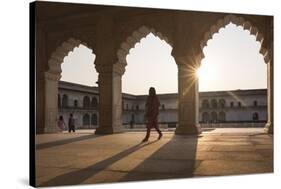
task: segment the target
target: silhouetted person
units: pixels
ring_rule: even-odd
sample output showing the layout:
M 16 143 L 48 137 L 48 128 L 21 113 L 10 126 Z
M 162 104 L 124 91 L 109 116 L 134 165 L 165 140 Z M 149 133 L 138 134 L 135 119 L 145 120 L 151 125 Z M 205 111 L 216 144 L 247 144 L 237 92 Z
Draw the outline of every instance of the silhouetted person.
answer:
M 68 128 L 69 134 L 71 131 L 75 132 L 75 121 L 73 117 L 73 113 L 72 115 L 71 113 L 68 121 Z
M 132 129 L 134 126 L 134 121 L 132 119 L 130 122 L 130 128 Z
M 58 122 L 58 127 L 59 127 L 61 131 L 63 131 L 65 127 L 65 123 L 63 117 L 64 116 L 60 116 Z
M 151 87 L 149 90 L 149 95 L 146 100 L 145 109 L 145 116 L 144 116 L 146 124 L 147 132 L 145 138 L 143 139 L 143 143 L 144 142 L 148 141 L 150 134 L 151 128 L 155 128 L 159 135 L 158 139 L 160 139 L 162 137 L 162 133 L 159 129 L 158 120 L 159 109 L 160 103 L 158 98 L 156 94 L 155 88 Z

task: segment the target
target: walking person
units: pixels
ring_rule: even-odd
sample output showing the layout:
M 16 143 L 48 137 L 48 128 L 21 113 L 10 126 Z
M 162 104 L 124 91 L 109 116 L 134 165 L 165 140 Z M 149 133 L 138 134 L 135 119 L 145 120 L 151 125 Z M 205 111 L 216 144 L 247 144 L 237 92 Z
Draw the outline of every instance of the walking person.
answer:
M 72 115 L 71 113 L 68 121 L 68 128 L 69 134 L 71 131 L 75 132 L 75 121 L 73 117 L 73 113 Z
M 65 123 L 63 117 L 64 116 L 60 116 L 58 122 L 58 127 L 60 128 L 61 132 L 64 130 L 65 127 Z
M 145 114 L 144 118 L 146 123 L 146 126 L 147 130 L 146 135 L 142 142 L 145 142 L 149 140 L 151 128 L 155 128 L 159 135 L 158 140 L 161 139 L 162 135 L 162 133 L 159 128 L 158 121 L 159 108 L 160 104 L 159 99 L 156 94 L 156 91 L 154 87 L 150 87 L 149 91 L 149 95 L 146 100 L 145 109 Z

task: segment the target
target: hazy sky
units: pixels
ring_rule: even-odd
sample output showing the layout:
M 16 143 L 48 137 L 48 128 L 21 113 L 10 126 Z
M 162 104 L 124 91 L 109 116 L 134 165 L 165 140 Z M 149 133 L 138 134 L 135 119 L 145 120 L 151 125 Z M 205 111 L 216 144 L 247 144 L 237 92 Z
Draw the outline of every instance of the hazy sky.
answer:
M 225 28 L 220 29 L 219 33 L 215 34 L 203 50 L 205 57 L 202 61 L 199 80 L 199 91 L 231 90 L 240 89 L 266 88 L 266 65 L 261 54 L 259 53 L 260 43 L 255 41 L 255 37 L 241 27 L 229 23 Z M 122 79 L 122 92 L 134 94 L 147 94 L 149 86 L 154 86 L 158 93 L 177 93 L 177 67 L 174 59 L 171 55 L 172 48 L 169 44 L 150 33 L 147 37 L 142 39 L 141 42 L 136 44 L 127 57 L 127 62 L 126 71 Z M 62 66 L 62 76 L 61 80 L 92 86 L 98 86 L 95 84 L 98 75 L 95 70 L 94 63 L 95 55 L 87 47 L 80 45 L 64 59 Z

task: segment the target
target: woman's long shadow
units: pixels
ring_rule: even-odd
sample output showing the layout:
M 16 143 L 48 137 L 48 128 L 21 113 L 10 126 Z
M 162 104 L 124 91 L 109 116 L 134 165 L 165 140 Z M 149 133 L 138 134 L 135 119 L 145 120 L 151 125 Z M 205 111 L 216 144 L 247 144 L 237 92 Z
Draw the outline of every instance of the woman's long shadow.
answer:
M 174 135 L 168 142 L 148 157 L 144 159 L 144 161 L 132 170 L 125 176 L 120 179 L 121 182 L 128 181 L 139 181 L 150 180 L 167 179 L 186 178 L 193 177 L 194 171 L 200 162 L 199 160 L 196 160 L 197 146 L 198 142 L 198 138 L 203 136 L 192 135 L 184 136 Z
M 74 185 L 79 184 L 103 170 L 110 165 L 138 150 L 144 147 L 153 143 L 157 142 L 157 140 L 146 143 L 140 143 L 133 146 L 128 149 L 121 152 L 109 158 L 104 160 L 85 168 L 78 170 L 73 171 L 56 177 L 39 185 L 40 186 L 49 186 L 70 185 Z

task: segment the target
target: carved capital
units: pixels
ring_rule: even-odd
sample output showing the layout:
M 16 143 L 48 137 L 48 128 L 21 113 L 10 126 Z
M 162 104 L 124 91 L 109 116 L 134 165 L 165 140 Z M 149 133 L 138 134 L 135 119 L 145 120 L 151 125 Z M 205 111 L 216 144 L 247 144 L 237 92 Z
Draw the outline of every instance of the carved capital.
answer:
M 113 65 L 113 73 L 116 73 L 120 75 L 123 75 L 125 71 L 125 67 L 126 65 L 125 64 L 117 63 Z
M 200 67 L 201 63 L 201 61 L 204 57 L 203 53 L 199 53 L 201 52 L 197 53 L 190 53 L 180 56 L 174 56 L 174 58 L 178 67 L 184 67 L 182 68 L 186 67 L 196 69 Z
M 61 75 L 56 73 L 49 72 L 45 72 L 45 80 L 59 81 L 61 77 Z

